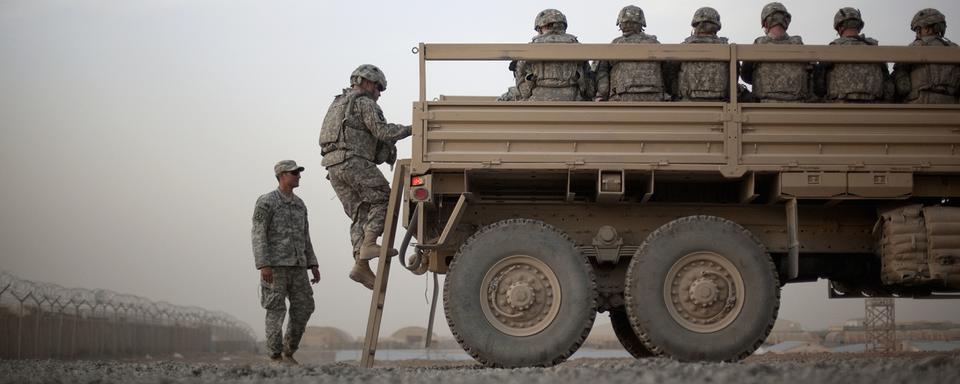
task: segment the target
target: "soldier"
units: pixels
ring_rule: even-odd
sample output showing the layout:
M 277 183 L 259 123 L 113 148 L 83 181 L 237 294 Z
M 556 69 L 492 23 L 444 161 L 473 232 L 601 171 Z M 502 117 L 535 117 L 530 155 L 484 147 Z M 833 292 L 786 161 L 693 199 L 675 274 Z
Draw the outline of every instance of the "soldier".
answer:
M 742 66 L 742 79 L 747 83 L 753 85 L 753 97 L 763 102 L 803 102 L 810 98 L 810 73 L 812 65 L 805 63 L 764 62 L 760 63 L 744 62 Z M 789 36 L 786 31 L 791 21 L 791 15 L 787 10 L 784 5 L 778 2 L 773 2 L 764 6 L 761 13 L 761 23 L 766 35 L 757 38 L 753 44 L 782 44 L 803 45 L 802 38 L 798 36 Z
M 929 104 L 952 104 L 958 102 L 958 90 L 960 90 L 960 65 L 954 64 L 935 64 L 899 63 L 894 66 L 894 74 L 897 96 L 908 103 Z M 918 11 L 911 21 L 911 28 L 916 34 L 916 38 L 909 46 L 947 46 L 954 47 L 958 45 L 944 37 L 946 26 L 945 16 L 936 9 L 929 8 Z
M 608 100 L 615 101 L 662 101 L 671 99 L 664 85 L 671 83 L 663 78 L 668 71 L 669 64 L 664 62 L 625 62 L 604 60 L 598 63 L 597 74 L 597 87 L 598 91 L 595 100 L 600 101 Z M 618 44 L 660 44 L 655 35 L 650 35 L 643 32 L 646 25 L 644 14 L 641 8 L 630 5 L 623 8 L 618 14 L 617 25 L 622 32 L 622 36 L 615 38 L 611 43 Z
M 411 126 L 387 123 L 380 108 L 376 102 L 388 84 L 382 70 L 373 65 L 365 64 L 359 66 L 350 76 L 351 88 L 344 89 L 342 94 L 335 97 L 325 116 L 319 140 L 323 157 L 322 164 L 328 171 L 327 177 L 341 202 L 345 213 L 352 221 L 350 233 L 355 263 L 349 274 L 350 278 L 372 290 L 375 278 L 367 260 L 380 256 L 380 247 L 375 241 L 383 231 L 390 190 L 389 184 L 376 165 L 384 163 L 394 164 L 396 157 L 396 142 L 411 135 Z M 391 248 L 389 256 L 397 255 L 397 251 Z
M 297 350 L 306 325 L 315 308 L 311 283 L 316 284 L 320 279 L 317 260 L 310 239 L 306 208 L 304 203 L 292 190 L 299 186 L 300 174 L 304 169 L 291 160 L 282 160 L 274 166 L 275 176 L 279 185 L 277 189 L 259 197 L 256 203 L 251 234 L 255 265 L 261 276 L 261 304 L 266 310 L 266 344 L 272 361 L 298 364 L 293 355 Z M 287 311 L 285 302 L 288 298 L 290 304 L 289 311 L 290 317 L 286 332 L 281 339 L 283 321 Z M 308 282 L 306 271 L 309 267 L 314 278 Z
M 851 64 L 843 63 L 838 64 L 821 62 L 818 66 L 816 80 L 817 88 L 825 87 L 825 89 L 818 89 L 817 93 L 824 94 L 827 101 L 838 102 L 876 102 L 883 101 L 887 96 L 891 96 L 891 91 L 886 90 L 889 76 L 886 64 L 862 63 L 855 63 Z M 831 42 L 830 45 L 859 45 L 878 46 L 877 40 L 867 37 L 860 33 L 865 24 L 858 9 L 847 7 L 841 9 L 835 14 L 833 22 L 834 28 L 840 37 Z
M 521 92 L 517 86 L 512 86 L 507 89 L 509 90 L 498 97 L 497 101 L 517 101 L 522 100 Z M 508 69 L 514 76 L 514 80 L 516 84 L 522 83 L 518 77 L 518 72 L 516 69 L 517 65 L 517 61 L 513 60 L 508 64 Z
M 729 64 L 724 62 L 683 62 L 680 66 L 677 89 L 681 99 L 685 101 L 722 101 L 728 99 L 729 89 Z M 728 44 L 728 39 L 724 37 L 718 37 L 717 32 L 721 29 L 720 14 L 712 7 L 703 7 L 695 11 L 691 24 L 694 29 L 692 35 L 684 40 L 683 44 Z
M 564 101 L 587 100 L 591 99 L 595 93 L 595 88 L 590 71 L 589 64 L 585 61 L 519 61 L 516 66 L 517 91 L 521 95 L 521 99 L 533 101 Z M 556 9 L 547 9 L 540 12 L 535 19 L 535 29 L 539 34 L 532 39 L 533 44 L 548 43 L 579 43 L 576 36 L 565 33 L 568 25 L 565 15 Z

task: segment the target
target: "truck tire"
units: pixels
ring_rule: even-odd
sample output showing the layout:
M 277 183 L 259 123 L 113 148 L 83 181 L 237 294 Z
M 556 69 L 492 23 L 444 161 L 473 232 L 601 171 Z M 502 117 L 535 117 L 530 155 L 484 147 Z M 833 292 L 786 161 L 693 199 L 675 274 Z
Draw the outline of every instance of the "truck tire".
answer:
M 451 264 L 444 284 L 444 309 L 448 324 L 456 340 L 467 353 L 484 365 L 494 367 L 550 366 L 563 361 L 576 351 L 587 337 L 595 318 L 597 302 L 596 285 L 592 267 L 566 234 L 540 221 L 521 219 L 509 219 L 492 224 L 481 229 L 464 242 Z
M 637 359 L 654 356 L 654 354 L 648 350 L 636 334 L 633 329 L 625 308 L 619 307 L 609 311 L 612 328 L 619 342 L 633 357 Z
M 667 223 L 649 235 L 629 264 L 625 282 L 625 302 L 631 325 L 643 344 L 654 354 L 684 361 L 736 361 L 752 354 L 767 337 L 776 320 L 780 296 L 780 286 L 774 263 L 762 244 L 748 231 L 732 221 L 712 216 L 689 216 Z

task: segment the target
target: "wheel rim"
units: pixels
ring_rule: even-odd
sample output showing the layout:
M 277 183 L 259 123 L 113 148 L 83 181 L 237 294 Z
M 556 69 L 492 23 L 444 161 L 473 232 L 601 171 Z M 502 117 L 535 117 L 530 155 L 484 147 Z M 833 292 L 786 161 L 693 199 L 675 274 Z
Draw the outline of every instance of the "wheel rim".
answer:
M 498 330 L 510 336 L 529 336 L 539 333 L 552 323 L 559 310 L 561 299 L 561 290 L 557 277 L 548 265 L 536 258 L 525 255 L 514 255 L 500 260 L 487 271 L 481 283 L 481 307 L 486 320 Z
M 689 330 L 700 333 L 709 333 L 721 330 L 734 321 L 741 312 L 744 301 L 744 286 L 743 279 L 738 269 L 726 258 L 714 252 L 701 251 L 689 254 L 679 259 L 668 272 L 664 284 L 664 302 L 672 318 L 680 325 Z

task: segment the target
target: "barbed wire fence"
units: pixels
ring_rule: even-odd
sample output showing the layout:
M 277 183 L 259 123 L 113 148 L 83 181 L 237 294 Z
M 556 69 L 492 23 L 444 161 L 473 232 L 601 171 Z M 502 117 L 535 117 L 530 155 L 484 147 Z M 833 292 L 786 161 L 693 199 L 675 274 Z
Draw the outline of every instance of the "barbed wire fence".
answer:
M 143 357 L 147 355 L 160 356 L 178 353 L 255 351 L 255 333 L 247 324 L 224 312 L 174 305 L 163 301 L 155 302 L 146 298 L 104 290 L 72 289 L 49 283 L 39 283 L 21 279 L 0 269 L 0 359 L 49 359 Z

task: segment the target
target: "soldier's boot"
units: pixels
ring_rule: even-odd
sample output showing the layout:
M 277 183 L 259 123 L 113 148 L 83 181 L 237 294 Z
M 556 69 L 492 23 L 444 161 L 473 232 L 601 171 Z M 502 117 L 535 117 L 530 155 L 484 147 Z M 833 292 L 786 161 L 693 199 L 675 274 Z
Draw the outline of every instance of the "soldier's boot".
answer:
M 279 353 L 275 353 L 277 354 L 273 354 L 270 356 L 270 360 L 272 364 L 279 364 L 283 362 L 282 355 Z
M 368 260 L 357 259 L 348 276 L 353 280 L 360 283 L 369 289 L 373 289 L 376 277 L 369 265 Z
M 376 240 L 379 234 L 372 232 L 365 232 L 362 244 L 359 250 L 359 256 L 361 260 L 370 260 L 379 257 L 381 250 L 381 246 L 376 243 Z M 395 249 L 391 248 L 388 253 L 388 257 L 396 256 L 399 252 Z
M 293 366 L 299 365 L 299 362 L 295 359 L 294 359 L 292 354 L 284 353 L 283 356 L 283 363 L 287 365 L 295 365 Z

